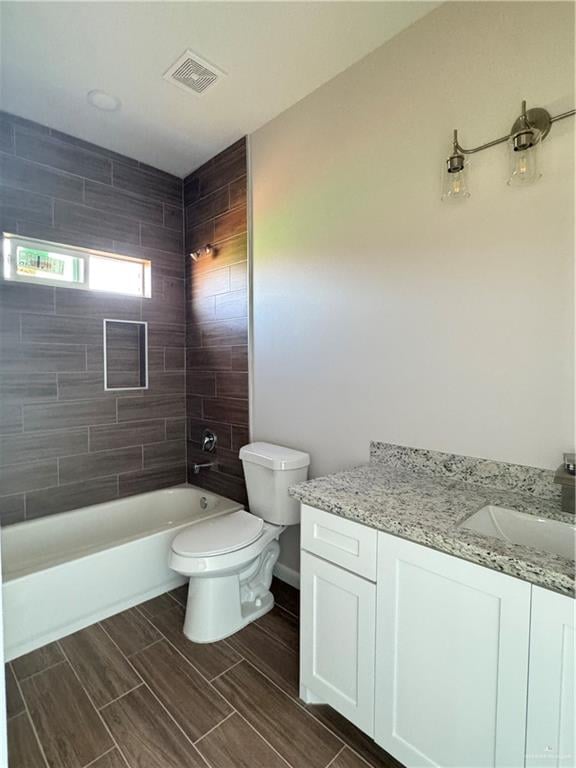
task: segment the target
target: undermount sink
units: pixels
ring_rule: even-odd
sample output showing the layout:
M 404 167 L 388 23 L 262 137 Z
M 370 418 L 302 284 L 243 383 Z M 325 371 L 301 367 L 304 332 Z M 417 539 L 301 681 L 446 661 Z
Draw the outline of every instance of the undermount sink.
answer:
M 548 519 L 493 505 L 486 505 L 461 523 L 458 527 L 513 543 L 523 545 L 555 554 L 570 559 L 574 559 L 576 542 L 576 526 L 568 523 Z

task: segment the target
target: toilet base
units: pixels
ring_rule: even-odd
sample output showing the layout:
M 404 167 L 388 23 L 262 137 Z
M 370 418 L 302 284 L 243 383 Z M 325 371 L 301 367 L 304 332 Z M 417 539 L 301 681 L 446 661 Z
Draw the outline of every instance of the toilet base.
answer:
M 271 610 L 274 605 L 274 598 L 270 590 L 273 567 L 279 555 L 279 542 L 275 540 L 270 542 L 259 556 L 244 567 L 240 573 L 227 573 L 221 576 L 213 575 L 205 577 L 194 576 L 190 578 L 185 619 L 183 633 L 190 640 L 197 643 L 207 643 L 219 641 L 233 634 Z

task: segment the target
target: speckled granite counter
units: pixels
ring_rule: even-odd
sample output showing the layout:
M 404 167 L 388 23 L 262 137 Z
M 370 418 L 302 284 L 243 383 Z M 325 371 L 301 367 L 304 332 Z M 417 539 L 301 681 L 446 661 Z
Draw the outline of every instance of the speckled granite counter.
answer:
M 551 590 L 574 596 L 574 562 L 552 554 L 481 535 L 456 526 L 488 503 L 553 519 L 574 523 L 574 517 L 561 512 L 559 501 L 559 491 L 553 484 L 553 473 L 549 471 L 435 452 L 400 447 L 382 443 L 372 443 L 370 464 L 296 485 L 289 490 L 292 495 L 306 504 L 522 579 Z

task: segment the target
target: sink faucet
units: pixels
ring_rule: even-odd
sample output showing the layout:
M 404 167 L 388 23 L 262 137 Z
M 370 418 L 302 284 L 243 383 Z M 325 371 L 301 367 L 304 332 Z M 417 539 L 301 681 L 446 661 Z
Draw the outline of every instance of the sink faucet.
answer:
M 554 478 L 554 482 L 561 485 L 561 504 L 563 511 L 568 512 L 572 514 L 576 514 L 576 455 L 572 453 L 565 453 L 563 457 L 563 463 L 557 470 Z

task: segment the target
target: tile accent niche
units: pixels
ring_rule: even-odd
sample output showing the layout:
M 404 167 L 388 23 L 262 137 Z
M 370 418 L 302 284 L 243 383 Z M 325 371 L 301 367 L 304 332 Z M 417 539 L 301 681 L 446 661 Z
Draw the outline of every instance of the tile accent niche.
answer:
M 248 337 L 246 140 L 242 139 L 215 157 L 184 180 L 186 272 L 187 351 L 188 475 L 188 481 L 246 504 L 247 500 L 241 462 L 238 458 L 238 449 L 248 441 Z M 216 454 L 219 469 L 193 474 L 192 463 L 210 461 L 210 454 L 202 453 L 200 449 L 203 428 L 213 429 L 219 439 Z M 208 243 L 216 245 L 215 256 L 201 256 L 196 263 L 187 255 Z
M 185 436 L 185 292 L 183 246 L 183 180 L 109 151 L 20 118 L 0 112 L 0 226 L 5 231 L 46 240 L 146 258 L 152 261 L 152 299 L 144 299 L 72 289 L 0 282 L 0 519 L 7 524 L 185 482 L 186 477 Z M 149 322 L 149 391 L 105 392 L 103 386 L 102 318 L 144 320 Z

